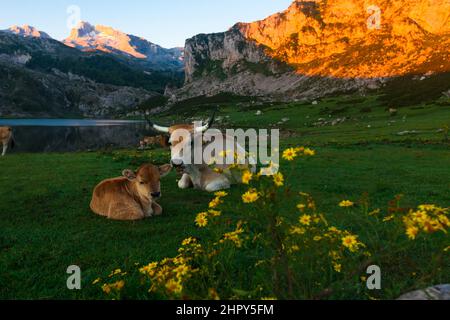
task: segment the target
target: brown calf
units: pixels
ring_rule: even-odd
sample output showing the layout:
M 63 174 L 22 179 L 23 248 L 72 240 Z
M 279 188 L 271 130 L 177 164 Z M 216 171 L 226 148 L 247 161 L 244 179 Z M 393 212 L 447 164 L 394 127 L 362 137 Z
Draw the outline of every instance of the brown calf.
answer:
M 152 165 L 142 165 L 135 173 L 131 170 L 124 170 L 122 177 L 115 178 L 106 180 L 100 183 L 94 190 L 90 207 L 93 212 L 99 215 L 115 220 L 138 220 L 162 214 L 162 207 L 154 200 L 161 197 L 160 178 L 168 174 L 171 170 L 171 165 L 167 164 L 160 167 Z

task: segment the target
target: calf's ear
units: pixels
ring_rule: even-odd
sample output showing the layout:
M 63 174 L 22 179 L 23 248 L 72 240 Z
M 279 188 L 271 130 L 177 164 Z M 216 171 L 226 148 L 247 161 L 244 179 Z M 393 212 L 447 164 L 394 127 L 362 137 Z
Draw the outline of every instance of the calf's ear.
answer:
M 129 169 L 127 169 L 122 172 L 122 175 L 129 180 L 132 181 L 136 179 L 136 173 Z
M 163 177 L 170 173 L 171 169 L 172 169 L 172 165 L 168 164 L 166 164 L 164 165 L 159 167 L 160 176 Z

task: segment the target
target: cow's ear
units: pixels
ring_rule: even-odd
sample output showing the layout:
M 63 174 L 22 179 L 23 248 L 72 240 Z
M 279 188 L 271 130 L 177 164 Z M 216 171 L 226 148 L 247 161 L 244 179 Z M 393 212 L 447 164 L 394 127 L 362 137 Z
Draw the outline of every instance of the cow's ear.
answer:
M 170 172 L 172 169 L 172 165 L 168 164 L 166 164 L 164 165 L 159 167 L 160 176 L 163 177 L 170 173 Z
M 136 179 L 136 173 L 129 169 L 127 169 L 122 172 L 122 175 L 129 180 L 132 181 Z

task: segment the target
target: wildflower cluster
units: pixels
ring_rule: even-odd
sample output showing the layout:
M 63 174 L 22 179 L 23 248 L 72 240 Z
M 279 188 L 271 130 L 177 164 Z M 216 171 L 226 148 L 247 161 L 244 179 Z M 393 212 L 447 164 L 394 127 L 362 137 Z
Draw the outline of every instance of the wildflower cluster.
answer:
M 224 234 L 223 239 L 220 240 L 220 243 L 224 243 L 228 241 L 232 242 L 237 248 L 241 248 L 242 246 L 242 237 L 241 237 L 244 232 L 243 226 L 243 222 L 239 221 L 237 225 L 237 226 L 236 230 L 231 232 L 227 233 Z
M 224 201 L 223 199 L 228 196 L 228 193 L 224 192 L 225 191 L 215 192 L 215 197 L 209 204 L 209 209 L 208 211 L 197 214 L 195 221 L 195 223 L 198 227 L 203 228 L 207 226 L 209 222 L 209 219 L 212 218 L 220 217 L 222 213 L 218 210 L 215 209 L 220 206 Z
M 298 147 L 296 148 L 291 148 L 287 149 L 284 151 L 282 156 L 284 160 L 291 161 L 295 160 L 297 157 L 306 156 L 313 156 L 316 154 L 315 151 L 309 148 L 302 147 Z
M 420 232 L 429 233 L 427 234 L 435 233 L 440 231 L 446 233 L 450 227 L 449 210 L 448 208 L 443 208 L 433 205 L 421 205 L 415 210 L 410 210 L 409 213 L 402 218 L 406 230 L 406 234 L 409 239 L 413 240 L 417 237 Z
M 151 285 L 149 292 L 164 292 L 166 296 L 177 298 L 181 297 L 184 289 L 184 284 L 197 270 L 191 266 L 191 263 L 194 258 L 202 253 L 202 247 L 195 238 L 188 238 L 183 240 L 182 245 L 178 251 L 179 255 L 174 258 L 166 258 L 159 262 L 153 262 L 140 268 L 139 270 L 141 274 L 150 279 Z
M 289 239 L 290 245 L 289 253 L 297 253 L 300 257 L 312 250 L 327 250 L 327 255 L 330 259 L 334 270 L 339 273 L 342 271 L 344 261 L 348 254 L 364 255 L 369 256 L 370 252 L 360 250 L 366 248 L 365 244 L 358 240 L 359 237 L 346 230 L 341 230 L 336 227 L 330 225 L 324 214 L 317 211 L 317 207 L 311 196 L 305 193 L 301 193 L 302 201 L 297 205 L 297 209 L 300 213 L 298 224 L 291 226 L 289 231 L 290 235 Z
M 128 272 L 123 272 L 121 269 L 117 269 L 113 271 L 108 275 L 108 280 L 104 282 L 103 282 L 101 278 L 98 278 L 92 282 L 93 285 L 100 285 L 101 289 L 106 295 L 111 296 L 115 299 L 120 297 L 122 289 L 125 287 L 125 281 L 122 279 L 117 279 L 120 277 L 126 276 Z

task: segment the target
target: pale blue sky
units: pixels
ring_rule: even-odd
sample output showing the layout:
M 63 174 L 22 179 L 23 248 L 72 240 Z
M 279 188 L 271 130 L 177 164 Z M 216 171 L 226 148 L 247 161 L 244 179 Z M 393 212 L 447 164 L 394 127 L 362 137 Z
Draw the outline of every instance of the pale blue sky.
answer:
M 28 24 L 48 33 L 54 38 L 60 40 L 67 37 L 70 32 L 67 26 L 68 17 L 67 8 L 71 5 L 77 5 L 81 10 L 81 19 L 94 24 L 107 25 L 125 32 L 139 36 L 166 47 L 184 46 L 184 40 L 199 33 L 223 32 L 237 22 L 249 22 L 262 19 L 269 15 L 287 8 L 293 0 L 127 0 L 21 0 L 0 0 L 0 30 L 15 25 Z

